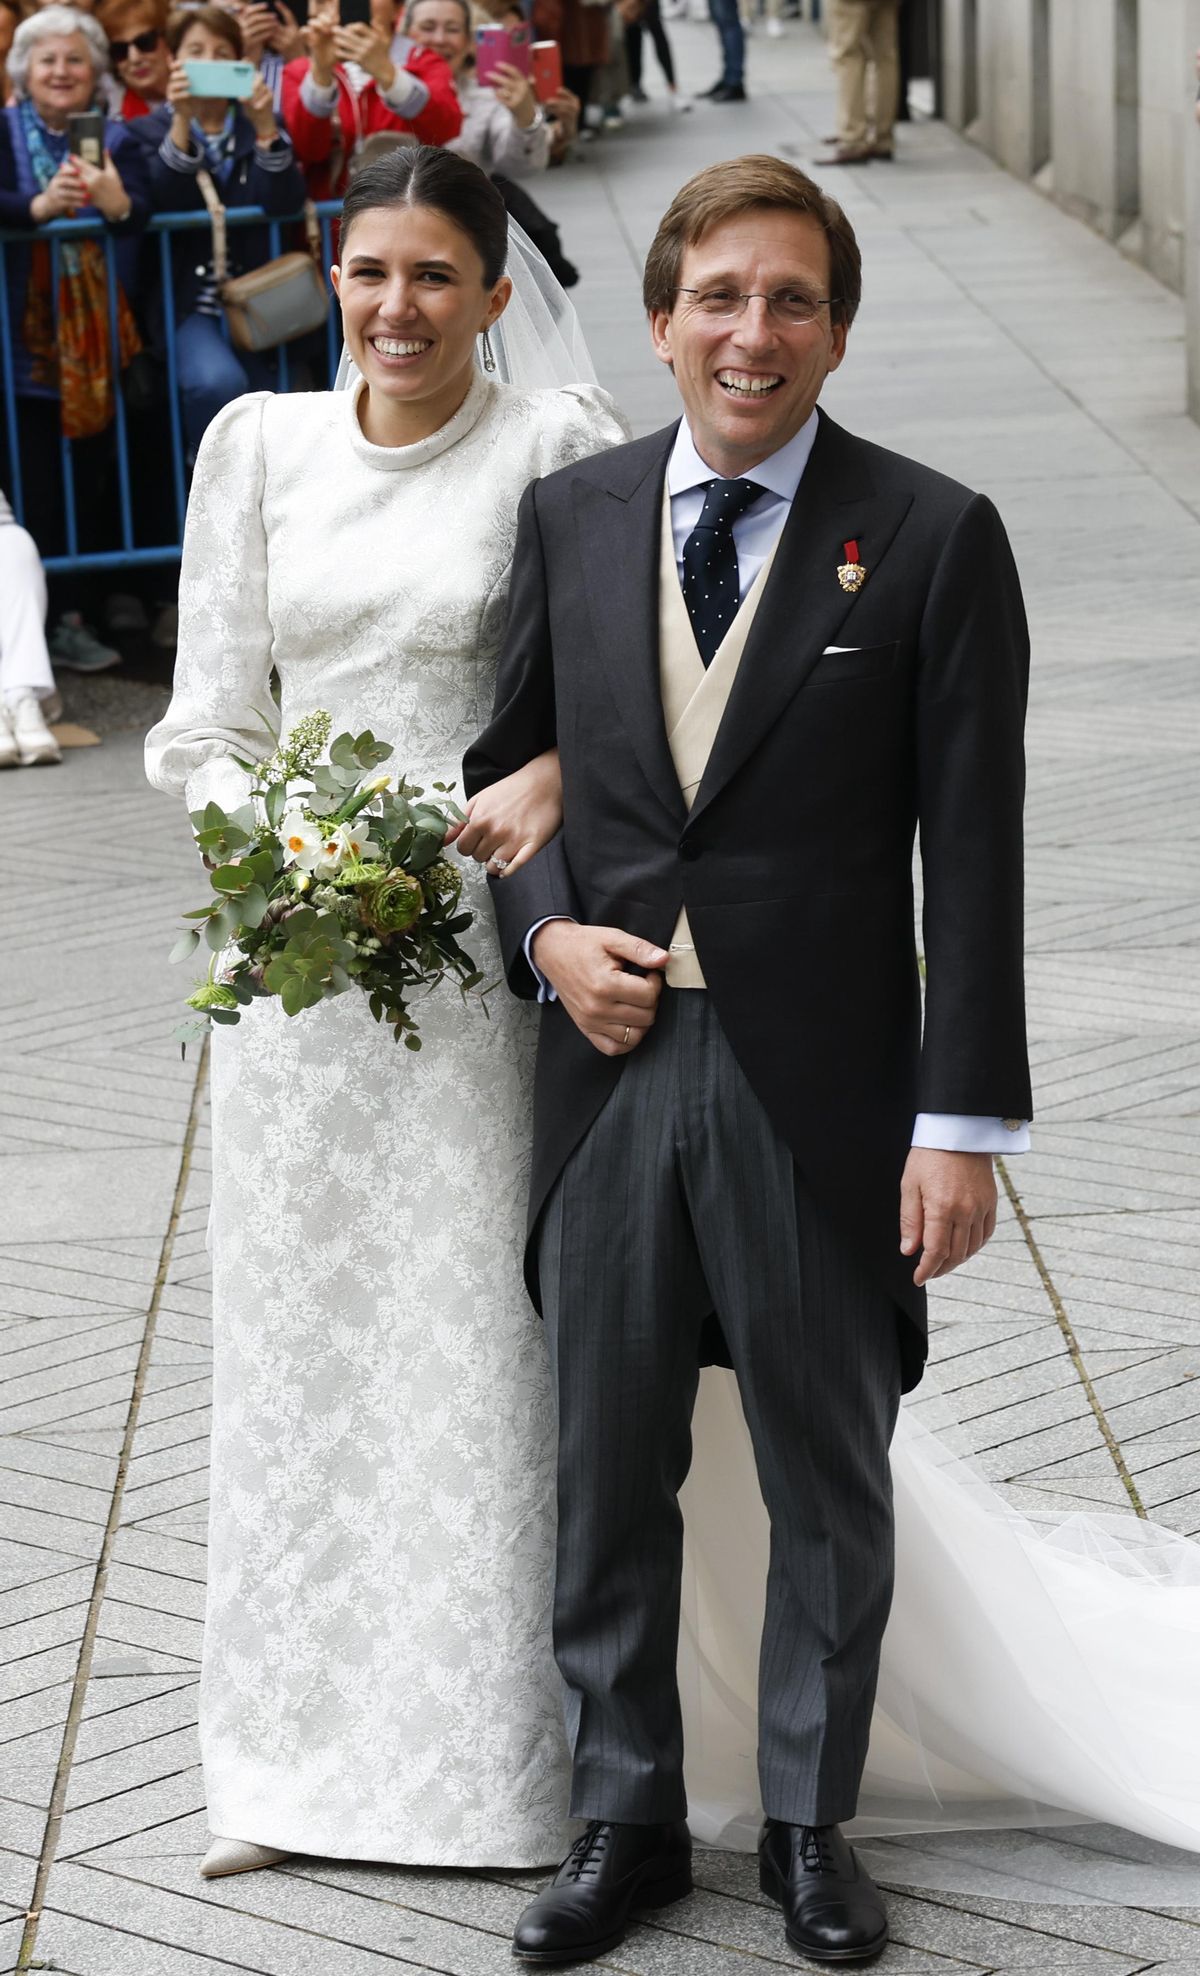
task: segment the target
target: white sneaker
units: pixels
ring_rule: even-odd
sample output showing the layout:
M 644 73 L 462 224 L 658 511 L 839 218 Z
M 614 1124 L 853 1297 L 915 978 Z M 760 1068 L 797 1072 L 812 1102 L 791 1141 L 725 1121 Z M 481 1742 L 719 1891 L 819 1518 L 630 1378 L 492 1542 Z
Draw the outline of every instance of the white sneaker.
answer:
M 32 693 L 22 697 L 12 706 L 6 709 L 21 766 L 27 766 L 62 762 L 61 749 L 46 723 L 37 698 Z
M 776 16 L 769 16 L 766 23 L 766 33 L 769 38 L 781 38 L 785 31 L 782 20 Z
M 6 703 L 0 698 L 0 768 L 17 767 L 20 763 L 20 752 L 16 737 L 12 714 Z
M 694 104 L 691 98 L 676 90 L 669 92 L 668 99 L 672 111 L 677 114 L 689 113 L 693 110 Z

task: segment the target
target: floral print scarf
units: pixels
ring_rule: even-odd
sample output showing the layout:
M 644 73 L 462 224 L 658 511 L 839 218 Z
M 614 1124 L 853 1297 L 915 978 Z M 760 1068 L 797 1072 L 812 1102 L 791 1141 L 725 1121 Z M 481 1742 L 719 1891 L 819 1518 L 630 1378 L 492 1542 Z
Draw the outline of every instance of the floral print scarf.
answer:
M 59 391 L 63 434 L 70 439 L 90 437 L 107 430 L 115 413 L 116 380 L 110 347 L 109 292 L 104 250 L 95 240 L 64 243 L 60 248 L 56 322 L 50 245 L 40 241 L 33 246 L 23 332 L 32 361 L 33 381 Z M 33 175 L 40 189 L 45 190 L 59 168 L 65 152 L 26 98 L 19 105 L 20 126 Z M 118 364 L 122 371 L 142 345 L 128 301 L 118 283 L 116 297 Z

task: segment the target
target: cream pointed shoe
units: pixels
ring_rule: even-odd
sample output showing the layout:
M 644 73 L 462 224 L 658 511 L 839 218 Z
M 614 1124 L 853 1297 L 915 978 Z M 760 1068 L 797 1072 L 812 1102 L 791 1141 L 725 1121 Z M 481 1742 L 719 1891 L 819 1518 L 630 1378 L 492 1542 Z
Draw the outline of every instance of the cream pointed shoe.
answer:
M 289 1852 L 251 1843 L 215 1837 L 200 1866 L 200 1876 L 207 1878 L 220 1877 L 259 1870 L 275 1865 L 293 1856 Z

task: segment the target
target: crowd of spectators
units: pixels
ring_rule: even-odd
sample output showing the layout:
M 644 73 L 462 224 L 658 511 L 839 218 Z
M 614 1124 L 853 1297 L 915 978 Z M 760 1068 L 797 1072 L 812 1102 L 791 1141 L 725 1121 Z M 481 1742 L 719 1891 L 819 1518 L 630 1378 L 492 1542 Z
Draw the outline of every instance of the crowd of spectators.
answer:
M 234 396 L 278 383 L 278 347 L 242 347 L 228 335 L 225 278 L 250 275 L 281 252 L 304 247 L 304 202 L 339 199 L 360 161 L 399 141 L 446 145 L 481 164 L 566 284 L 578 278 L 533 190 L 537 177 L 563 161 L 578 134 L 593 81 L 612 51 L 609 0 L 537 0 L 531 17 L 498 0 L 345 0 L 342 17 L 337 0 L 192 0 L 174 10 L 163 0 L 0 0 L 0 220 L 5 338 L 0 370 L 0 767 L 58 758 L 43 712 L 55 706 L 52 668 L 94 672 L 119 663 L 115 625 L 150 625 L 162 568 L 122 569 L 116 429 L 119 404 L 126 433 L 134 541 L 140 549 L 172 543 L 176 530 L 166 382 L 170 340 L 187 470 L 209 420 Z M 489 20 L 561 42 L 562 87 L 537 92 L 521 67 L 503 63 L 485 86 L 475 77 L 475 28 Z M 228 212 L 251 206 L 281 224 L 232 224 L 220 271 L 210 226 L 171 231 L 167 254 L 146 225 L 156 215 L 213 210 L 215 201 Z M 291 387 L 328 384 L 328 337 L 318 332 L 287 347 Z M 244 64 L 242 94 L 202 94 L 197 64 Z M 50 223 L 81 218 L 96 222 L 85 235 L 54 237 Z M 67 560 L 49 583 L 50 631 L 43 557 Z M 114 567 L 76 567 L 79 557 L 113 555 Z M 7 497 L 19 493 L 21 526 Z

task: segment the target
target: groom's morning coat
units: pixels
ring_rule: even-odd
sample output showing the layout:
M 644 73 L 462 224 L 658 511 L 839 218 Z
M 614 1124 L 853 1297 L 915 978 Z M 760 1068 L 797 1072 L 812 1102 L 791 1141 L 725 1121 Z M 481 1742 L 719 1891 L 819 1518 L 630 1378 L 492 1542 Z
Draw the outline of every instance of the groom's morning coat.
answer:
M 707 986 L 733 1051 L 816 1196 L 911 1322 L 902 1328 L 907 1385 L 921 1376 L 926 1303 L 899 1248 L 899 1185 L 917 1112 L 1028 1118 L 1032 1110 L 1023 1011 L 1021 818 L 1028 637 L 1018 579 L 1003 527 L 989 500 L 924 467 L 852 436 L 823 415 L 698 792 L 688 814 L 667 743 L 659 673 L 659 571 L 664 480 L 675 427 L 577 463 L 529 487 L 522 503 L 494 716 L 464 764 L 469 795 L 557 744 L 562 760 L 565 822 L 561 836 L 519 871 L 492 886 L 511 988 L 524 997 L 537 993 L 522 947 L 529 926 L 553 913 L 620 928 L 666 947 L 684 904 Z M 536 1087 L 530 1231 L 558 1174 L 621 1076 L 625 1059 L 600 1055 L 553 1002 L 543 1008 Z M 918 830 L 923 867 L 926 988 L 923 1035 L 912 887 L 912 843 Z M 851 542 L 868 574 L 857 596 L 838 580 Z M 535 1245 L 526 1266 L 537 1302 Z

